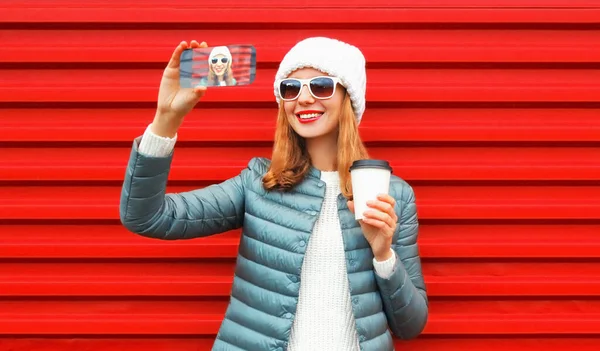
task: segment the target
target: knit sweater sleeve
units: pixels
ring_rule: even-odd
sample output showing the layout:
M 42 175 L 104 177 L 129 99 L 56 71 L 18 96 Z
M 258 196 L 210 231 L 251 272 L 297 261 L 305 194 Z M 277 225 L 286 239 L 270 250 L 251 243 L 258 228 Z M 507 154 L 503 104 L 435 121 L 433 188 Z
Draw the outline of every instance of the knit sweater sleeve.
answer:
M 159 157 L 166 157 L 170 155 L 174 148 L 175 144 L 177 140 L 177 133 L 173 138 L 163 137 L 157 135 L 151 131 L 151 124 L 147 126 L 140 142 L 138 151 L 142 154 L 146 156 Z
M 393 248 L 396 258 L 391 274 L 386 278 L 376 275 L 376 281 L 382 297 L 385 312 L 391 331 L 398 337 L 404 339 L 411 339 L 417 337 L 423 330 L 428 320 L 428 299 L 421 267 L 421 262 L 417 245 L 418 227 L 419 227 L 414 194 L 413 190 L 408 184 L 404 184 L 401 188 L 400 194 L 396 194 L 397 203 L 396 210 L 399 218 L 395 235 L 397 239 L 393 244 Z
M 388 259 L 380 262 L 373 258 L 373 263 L 375 271 L 379 276 L 385 279 L 389 278 L 393 272 L 396 260 L 396 256 L 394 250 L 390 248 L 392 252 L 392 256 Z

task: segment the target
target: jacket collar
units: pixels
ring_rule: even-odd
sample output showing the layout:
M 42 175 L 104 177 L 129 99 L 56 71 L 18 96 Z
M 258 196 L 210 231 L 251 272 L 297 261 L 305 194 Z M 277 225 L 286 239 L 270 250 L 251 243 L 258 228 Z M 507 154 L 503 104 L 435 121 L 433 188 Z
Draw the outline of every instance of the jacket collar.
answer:
M 311 177 L 319 179 L 321 178 L 321 172 L 320 170 L 315 168 L 315 167 L 311 165 L 308 173 L 309 177 Z

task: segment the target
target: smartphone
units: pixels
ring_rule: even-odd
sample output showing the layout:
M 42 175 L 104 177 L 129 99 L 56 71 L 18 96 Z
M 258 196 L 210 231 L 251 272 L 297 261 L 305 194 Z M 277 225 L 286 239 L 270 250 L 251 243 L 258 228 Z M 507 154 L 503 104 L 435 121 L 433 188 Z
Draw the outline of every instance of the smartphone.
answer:
M 249 85 L 254 81 L 256 73 L 256 50 L 253 45 L 245 44 L 230 45 L 201 48 L 192 48 L 184 50 L 181 55 L 180 70 L 180 86 L 183 88 L 191 88 L 196 86 L 217 87 L 238 86 Z

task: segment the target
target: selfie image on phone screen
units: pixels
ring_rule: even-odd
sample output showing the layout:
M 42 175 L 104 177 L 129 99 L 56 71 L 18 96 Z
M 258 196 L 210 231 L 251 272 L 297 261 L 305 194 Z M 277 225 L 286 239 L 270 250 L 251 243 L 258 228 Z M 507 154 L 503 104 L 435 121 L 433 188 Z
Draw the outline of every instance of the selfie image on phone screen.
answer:
M 204 48 L 185 49 L 181 55 L 180 74 L 180 85 L 184 88 L 189 88 L 197 86 L 215 87 L 236 86 L 249 85 L 254 81 L 256 70 L 256 49 L 251 45 L 229 45 Z

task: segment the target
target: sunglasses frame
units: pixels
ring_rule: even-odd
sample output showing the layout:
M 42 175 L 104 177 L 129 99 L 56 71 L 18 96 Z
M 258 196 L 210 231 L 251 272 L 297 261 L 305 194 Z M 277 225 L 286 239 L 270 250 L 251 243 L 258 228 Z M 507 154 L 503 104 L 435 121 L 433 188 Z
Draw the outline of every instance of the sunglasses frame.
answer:
M 293 101 L 299 98 L 302 92 L 304 86 L 307 86 L 309 93 L 316 99 L 323 100 L 331 98 L 335 94 L 336 90 L 338 84 L 341 84 L 341 80 L 337 77 L 327 76 L 318 76 L 314 77 L 305 79 L 293 78 L 287 78 L 279 79 L 277 83 L 277 87 L 279 96 L 283 101 Z M 327 97 L 319 97 L 314 94 L 311 89 L 310 84 L 311 81 L 319 78 L 327 78 L 332 80 L 334 84 L 333 91 L 331 95 Z M 292 80 L 299 81 L 301 85 L 297 95 L 294 98 L 288 99 L 283 98 L 281 91 L 281 86 L 282 82 L 288 80 Z

